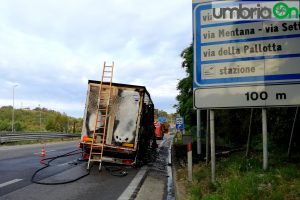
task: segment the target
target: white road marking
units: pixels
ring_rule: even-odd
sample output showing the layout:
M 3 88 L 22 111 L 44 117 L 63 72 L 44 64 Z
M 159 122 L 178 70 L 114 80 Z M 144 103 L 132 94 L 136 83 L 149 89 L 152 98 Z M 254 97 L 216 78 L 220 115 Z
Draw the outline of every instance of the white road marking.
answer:
M 138 173 L 125 190 L 118 199 L 119 200 L 127 200 L 131 199 L 131 198 L 136 191 L 137 189 L 142 183 L 145 177 L 148 170 L 148 168 L 147 166 L 143 166 Z
M 23 180 L 24 179 L 16 179 L 0 184 L 0 188 L 10 185 Z
M 0 151 L 4 151 L 9 150 L 12 148 L 0 148 Z

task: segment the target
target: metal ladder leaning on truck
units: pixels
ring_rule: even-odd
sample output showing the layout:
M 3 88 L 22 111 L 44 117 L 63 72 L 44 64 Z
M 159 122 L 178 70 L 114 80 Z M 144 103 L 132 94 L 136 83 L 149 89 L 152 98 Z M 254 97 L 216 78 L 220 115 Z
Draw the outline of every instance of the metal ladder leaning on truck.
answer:
M 89 161 L 88 159 L 87 169 L 91 168 L 90 167 L 91 162 L 99 162 L 99 171 L 101 170 L 103 154 L 104 145 L 104 141 L 106 137 L 106 131 L 109 107 L 111 103 L 112 82 L 114 66 L 114 62 L 111 66 L 107 66 L 105 61 L 104 63 L 102 75 L 102 76 L 99 89 L 97 105 L 97 110 L 93 134 L 90 148 Z M 109 87 L 108 91 L 104 89 L 104 85 L 103 87 L 104 82 L 108 82 Z M 100 150 L 101 151 L 93 151 L 94 147 L 95 147 L 98 146 Z M 102 126 L 100 125 L 103 124 Z

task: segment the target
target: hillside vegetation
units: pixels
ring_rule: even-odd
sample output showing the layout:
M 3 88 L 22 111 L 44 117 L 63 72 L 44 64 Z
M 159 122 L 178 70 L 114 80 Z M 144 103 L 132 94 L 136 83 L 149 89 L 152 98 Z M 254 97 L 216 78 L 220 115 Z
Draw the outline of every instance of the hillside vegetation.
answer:
M 218 158 L 216 167 L 217 179 L 214 184 L 210 180 L 210 167 L 202 163 L 194 165 L 193 182 L 189 183 L 186 180 L 187 190 L 187 200 L 196 200 L 200 199 L 207 200 L 243 200 L 247 199 L 272 200 L 285 200 L 283 199 L 292 200 L 300 199 L 300 163 L 287 162 L 285 158 L 274 153 L 270 153 L 270 165 L 268 170 L 264 171 L 261 164 L 262 162 L 261 155 L 257 153 L 253 153 L 247 159 L 244 155 L 244 152 L 240 152 L 234 153 L 229 157 Z
M 216 168 L 216 179 L 213 183 L 211 180 L 211 165 L 199 160 L 203 159 L 196 154 L 196 149 L 193 150 L 193 165 L 193 182 L 187 182 L 186 149 L 186 145 L 180 144 L 180 134 L 176 135 L 176 139 L 174 145 L 174 149 L 178 149 L 174 156 L 177 160 L 177 177 L 176 182 L 182 183 L 187 192 L 180 192 L 184 194 L 182 199 L 223 199 L 227 200 L 262 199 L 300 199 L 300 133 L 300 119 L 297 107 L 268 107 L 267 112 L 268 152 L 269 162 L 267 171 L 262 169 L 263 164 L 262 123 L 262 112 L 261 108 L 254 108 L 218 109 L 214 110 L 214 123 L 216 151 L 219 153 L 225 149 L 223 157 L 217 157 Z M 195 143 L 196 139 L 196 132 L 197 118 L 196 111 L 193 107 L 193 44 L 182 51 L 181 56 L 183 60 L 181 67 L 186 71 L 186 76 L 178 82 L 177 87 L 179 93 L 176 98 L 178 102 L 175 106 L 178 113 L 184 118 L 185 126 L 185 133 L 192 135 Z M 207 122 L 207 111 L 201 110 L 201 123 L 202 142 L 205 143 L 206 137 L 206 130 L 210 128 Z M 243 152 L 235 152 L 232 154 L 226 154 L 226 150 L 232 150 L 239 149 Z M 202 157 L 205 152 L 205 147 L 202 151 Z M 246 157 L 246 150 L 248 146 L 248 152 Z
M 53 110 L 49 110 L 46 108 L 36 108 L 32 110 L 15 109 L 14 114 L 15 112 L 15 131 L 33 132 L 44 131 L 64 132 L 77 133 L 81 132 L 82 124 L 82 118 L 76 118 L 68 116 L 64 113 L 61 113 Z M 0 131 L 11 131 L 12 127 L 12 106 L 5 106 L 0 108 Z
M 219 109 L 215 110 L 215 126 L 216 144 L 218 145 L 234 147 L 243 147 L 247 142 L 249 128 L 251 132 L 251 147 L 262 147 L 262 113 L 261 108 L 254 108 L 253 111 L 252 119 L 250 117 L 251 115 L 251 109 L 247 108 L 241 109 Z M 267 111 L 268 137 L 269 149 L 280 149 L 284 152 L 286 152 L 290 143 L 291 131 L 294 130 L 294 133 L 298 133 L 300 129 L 300 122 L 299 111 L 296 117 L 296 107 L 269 107 Z M 183 58 L 182 65 L 186 72 L 186 77 L 180 80 L 177 86 L 179 93 L 176 98 L 177 98 L 178 104 L 176 105 L 177 113 L 184 117 L 186 132 L 196 136 L 196 111 L 193 107 L 193 46 L 191 45 L 182 51 L 181 57 Z M 291 146 L 295 152 L 299 153 L 300 149 L 300 134 L 294 134 Z M 207 115 L 206 111 L 201 111 L 201 122 L 202 132 L 205 132 L 206 128 Z M 251 127 L 250 124 L 250 119 L 251 119 Z M 293 130 L 293 124 L 295 125 Z

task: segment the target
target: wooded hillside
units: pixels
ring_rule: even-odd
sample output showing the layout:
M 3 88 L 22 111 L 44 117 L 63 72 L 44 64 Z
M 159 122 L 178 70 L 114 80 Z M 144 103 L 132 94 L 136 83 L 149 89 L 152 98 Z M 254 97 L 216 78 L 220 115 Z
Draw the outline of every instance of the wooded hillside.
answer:
M 33 132 L 42 131 L 66 132 L 75 133 L 80 133 L 82 126 L 82 118 L 76 118 L 68 116 L 64 113 L 61 113 L 53 110 L 49 110 L 46 108 L 36 108 L 32 110 L 26 109 L 15 109 L 14 114 L 15 112 L 15 131 Z M 0 108 L 0 131 L 11 131 L 12 127 L 12 106 L 5 106 Z

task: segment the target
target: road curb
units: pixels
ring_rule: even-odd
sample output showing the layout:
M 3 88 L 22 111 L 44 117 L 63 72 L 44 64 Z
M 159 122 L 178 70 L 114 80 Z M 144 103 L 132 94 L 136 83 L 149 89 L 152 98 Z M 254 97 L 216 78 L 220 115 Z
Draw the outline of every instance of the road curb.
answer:
M 171 149 L 172 161 L 173 161 L 172 164 L 172 170 L 173 182 L 174 188 L 175 198 L 176 200 L 180 200 L 179 197 L 177 181 L 177 172 L 175 164 L 176 165 L 174 162 L 175 158 L 174 148 Z

